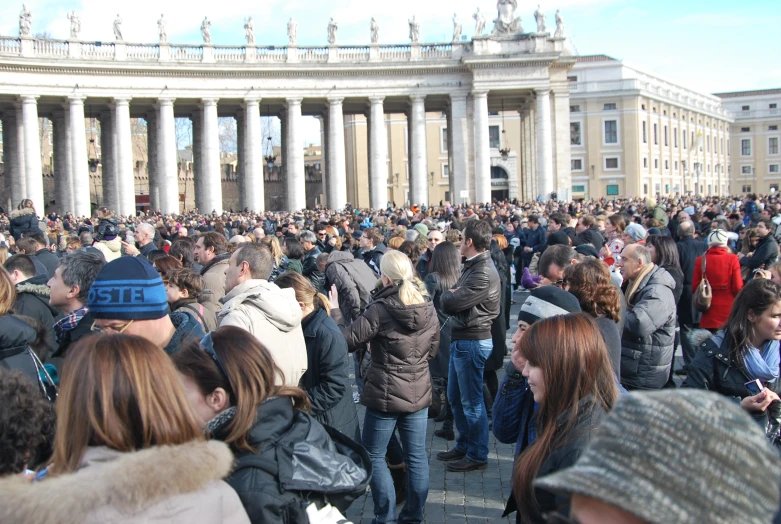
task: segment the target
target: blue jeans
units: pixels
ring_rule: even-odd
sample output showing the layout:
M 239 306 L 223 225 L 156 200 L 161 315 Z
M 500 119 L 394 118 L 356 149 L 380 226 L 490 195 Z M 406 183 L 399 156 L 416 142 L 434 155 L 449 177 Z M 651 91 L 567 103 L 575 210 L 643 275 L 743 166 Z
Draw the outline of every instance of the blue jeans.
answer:
M 372 462 L 373 474 L 370 484 L 374 503 L 375 523 L 420 523 L 423 519 L 424 508 L 429 488 L 429 468 L 426 447 L 426 437 L 428 408 L 412 413 L 388 413 L 366 408 L 362 435 L 363 445 L 367 450 Z M 404 457 L 407 469 L 407 500 L 399 516 L 396 515 L 396 500 L 394 486 L 385 458 L 389 441 L 395 428 L 397 428 L 401 437 Z
M 451 342 L 447 395 L 458 432 L 458 436 L 455 449 L 465 453 L 467 458 L 475 462 L 483 463 L 487 462 L 488 452 L 488 421 L 483 394 L 483 376 L 485 363 L 493 349 L 492 338 L 482 340 L 459 340 Z

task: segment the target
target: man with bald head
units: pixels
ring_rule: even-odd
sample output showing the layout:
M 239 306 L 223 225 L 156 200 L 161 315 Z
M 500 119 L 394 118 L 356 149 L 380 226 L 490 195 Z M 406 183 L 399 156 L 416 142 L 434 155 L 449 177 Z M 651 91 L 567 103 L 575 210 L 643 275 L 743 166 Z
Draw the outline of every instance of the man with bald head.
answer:
M 155 229 L 152 225 L 145 222 L 140 222 L 137 227 L 134 236 L 135 240 L 139 247 L 140 255 L 147 257 L 150 252 L 157 249 L 154 243 Z

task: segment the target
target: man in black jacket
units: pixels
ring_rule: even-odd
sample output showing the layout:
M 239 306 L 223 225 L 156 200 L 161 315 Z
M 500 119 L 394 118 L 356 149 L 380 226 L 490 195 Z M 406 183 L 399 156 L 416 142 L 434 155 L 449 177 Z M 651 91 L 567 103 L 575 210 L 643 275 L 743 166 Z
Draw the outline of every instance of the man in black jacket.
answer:
M 312 231 L 306 230 L 300 234 L 299 239 L 301 245 L 305 252 L 305 255 L 302 261 L 302 275 L 308 279 L 315 289 L 320 293 L 323 289 L 325 276 L 319 268 L 317 264 L 317 258 L 322 252 L 317 244 L 317 237 Z
M 743 267 L 747 267 L 752 270 L 761 269 L 769 269 L 772 264 L 778 259 L 779 249 L 778 244 L 772 233 L 774 226 L 771 219 L 763 218 L 758 223 L 756 228 L 759 242 L 755 250 L 751 253 L 742 257 L 739 264 Z M 751 278 L 754 277 L 752 272 Z
M 595 218 L 590 215 L 585 215 L 579 218 L 577 226 L 578 235 L 573 240 L 572 246 L 578 246 L 584 244 L 591 244 L 598 253 L 603 248 L 604 239 L 598 229 Z
M 695 356 L 696 348 L 691 343 L 687 334 L 699 320 L 699 315 L 693 310 L 693 297 L 692 286 L 695 262 L 698 257 L 705 253 L 707 247 L 705 243 L 700 240 L 694 239 L 694 224 L 689 220 L 682 220 L 677 229 L 677 233 L 679 240 L 677 246 L 681 268 L 683 275 L 683 290 L 677 306 L 678 320 L 681 332 L 681 340 L 684 362 L 687 366 Z
M 386 246 L 383 242 L 384 238 L 377 228 L 366 228 L 363 232 L 360 238 L 360 247 L 363 251 L 362 257 L 379 279 L 380 274 L 380 264 L 382 257 L 386 251 Z
M 24 249 L 25 254 L 29 255 L 33 255 L 46 267 L 49 279 L 53 275 L 59 261 L 58 257 L 47 248 L 47 238 L 43 232 L 37 231 L 38 232 L 26 233 L 24 238 L 17 243 L 20 248 Z M 32 242 L 28 245 L 29 241 L 34 241 L 34 245 Z
M 15 314 L 27 316 L 41 322 L 46 331 L 46 342 L 50 350 L 54 347 L 54 337 L 53 324 L 61 316 L 56 309 L 49 306 L 49 289 L 46 284 L 49 278 L 44 274 L 36 274 L 36 268 L 31 256 L 25 255 L 15 255 L 7 260 L 4 266 L 16 288 L 17 296 L 13 309 Z
M 450 361 L 448 377 L 448 398 L 459 434 L 456 446 L 452 451 L 438 453 L 437 458 L 448 463 L 448 470 L 462 472 L 486 469 L 488 452 L 488 421 L 482 393 L 484 366 L 493 349 L 491 330 L 493 320 L 499 315 L 501 294 L 500 279 L 489 253 L 492 231 L 490 225 L 483 221 L 471 220 L 466 226 L 461 246 L 461 254 L 466 258 L 461 277 L 454 288 L 443 293 L 441 300 L 443 311 L 451 316 L 451 332 Z
M 61 259 L 54 276 L 47 282 L 50 289 L 49 304 L 62 312 L 65 316 L 53 325 L 57 347 L 51 358 L 55 366 L 59 368 L 69 349 L 81 338 L 91 333 L 90 329 L 94 320 L 90 314 L 87 306 L 88 294 L 93 282 L 106 262 L 101 254 L 82 251 L 78 251 L 66 256 Z

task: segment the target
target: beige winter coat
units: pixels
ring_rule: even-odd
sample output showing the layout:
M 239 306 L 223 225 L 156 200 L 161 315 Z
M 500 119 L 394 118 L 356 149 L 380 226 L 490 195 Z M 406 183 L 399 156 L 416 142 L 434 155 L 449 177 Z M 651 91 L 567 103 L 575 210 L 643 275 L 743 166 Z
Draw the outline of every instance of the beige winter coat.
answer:
M 250 332 L 266 347 L 284 374 L 284 379 L 277 376 L 277 383 L 296 387 L 308 366 L 307 352 L 301 324 L 302 314 L 293 289 L 281 289 L 276 285 L 260 279 L 251 279 L 238 285 L 221 299 L 223 306 L 217 317 L 220 326 L 237 326 Z
M 216 315 L 221 308 L 221 304 L 220 300 L 225 294 L 225 287 L 226 273 L 229 263 L 230 254 L 226 253 L 218 256 L 211 265 L 207 265 L 206 270 L 201 273 L 204 280 L 204 288 L 207 292 L 202 295 L 199 302 Z
M 249 524 L 249 519 L 236 492 L 222 480 L 232 470 L 233 454 L 223 442 L 194 441 L 180 446 L 161 446 L 130 453 L 122 453 L 103 447 L 88 448 L 77 472 L 32 483 L 17 475 L 0 478 L 0 521 L 4 524 L 76 524 Z
M 105 240 L 93 243 L 93 247 L 99 250 L 103 255 L 107 263 L 110 262 L 122 256 L 121 249 L 122 245 L 120 240 L 118 237 L 111 240 Z

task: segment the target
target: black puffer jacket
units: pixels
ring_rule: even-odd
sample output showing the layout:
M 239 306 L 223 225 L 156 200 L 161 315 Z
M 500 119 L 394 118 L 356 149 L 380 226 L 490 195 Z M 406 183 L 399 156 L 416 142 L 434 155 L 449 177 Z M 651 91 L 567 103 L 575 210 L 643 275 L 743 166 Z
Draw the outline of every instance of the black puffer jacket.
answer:
M 60 312 L 49 305 L 50 289 L 46 284 L 49 279 L 44 275 L 38 275 L 16 285 L 17 295 L 17 299 L 14 305 L 14 313 L 30 317 L 35 319 L 41 322 L 46 330 L 46 341 L 50 350 L 54 350 L 55 344 L 53 326 L 55 322 L 61 318 Z
M 350 350 L 370 342 L 371 362 L 366 376 L 361 401 L 367 407 L 378 411 L 396 413 L 412 413 L 429 407 L 433 398 L 429 368 L 429 362 L 436 354 L 439 342 L 439 322 L 433 304 L 428 300 L 420 304 L 405 306 L 399 298 L 399 286 L 393 285 L 378 290 L 374 295 L 374 300 L 358 318 L 348 326 L 341 328 Z
M 15 369 L 21 371 L 36 383 L 41 384 L 37 368 L 30 354 L 30 346 L 35 343 L 37 336 L 36 330 L 22 320 L 12 315 L 2 315 L 0 319 L 0 367 L 7 369 Z
M 32 232 L 41 232 L 39 225 L 39 222 L 34 209 L 30 208 L 26 208 L 21 210 L 17 210 L 10 213 L 10 232 L 14 239 L 17 241 L 22 238 L 24 234 Z
M 491 328 L 493 321 L 500 313 L 501 289 L 500 278 L 488 251 L 486 251 L 463 263 L 464 264 L 461 276 L 455 287 L 456 291 L 446 291 L 441 298 L 443 310 L 452 316 L 452 340 L 483 340 L 492 338 Z
M 322 425 L 305 412 L 294 410 L 291 400 L 285 396 L 267 400 L 258 407 L 255 422 L 248 435 L 248 443 L 257 453 L 232 448 L 236 458 L 234 470 L 226 480 L 238 494 L 253 524 L 308 523 L 305 508 L 314 501 L 320 508 L 328 502 L 344 513 L 351 503 L 364 494 L 371 478 L 371 461 L 365 449 L 339 432 Z M 226 435 L 225 428 L 232 419 L 232 409 L 219 415 L 208 424 L 213 437 L 223 441 Z
M 321 423 L 337 430 L 360 443 L 360 435 L 357 411 L 351 395 L 349 376 L 350 367 L 346 342 L 337 325 L 328 315 L 324 309 L 320 308 L 303 319 L 302 324 L 308 359 L 308 367 L 301 379 L 301 386 L 307 393 L 312 404 L 311 414 Z
M 381 260 L 387 249 L 385 243 L 380 243 L 371 250 L 363 252 L 362 257 L 364 261 L 372 270 L 379 279 L 380 274 L 380 266 Z

